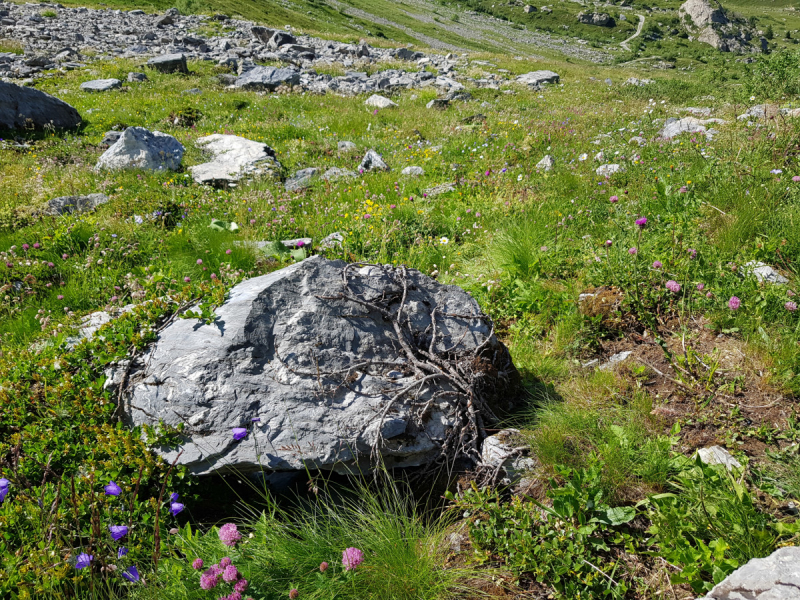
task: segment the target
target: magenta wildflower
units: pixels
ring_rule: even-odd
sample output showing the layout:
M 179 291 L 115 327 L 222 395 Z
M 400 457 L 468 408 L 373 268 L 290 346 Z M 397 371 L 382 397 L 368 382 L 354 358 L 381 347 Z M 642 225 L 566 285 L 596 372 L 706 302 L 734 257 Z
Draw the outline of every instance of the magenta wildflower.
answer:
M 202 259 L 197 259 L 196 264 L 198 265 L 202 265 L 203 263 Z
M 213 570 L 209 569 L 209 570 L 203 573 L 200 578 L 200 585 L 201 589 L 205 590 L 209 590 L 214 588 L 218 585 L 219 581 L 219 575 Z
M 245 579 L 239 579 L 234 586 L 234 591 L 239 592 L 243 592 L 247 589 L 248 585 L 248 581 Z
M 612 240 L 606 240 L 605 245 L 607 247 L 611 247 L 613 244 Z
M 61 255 L 63 260 L 67 260 L 69 256 L 69 255 L 65 253 Z
M 641 229 L 642 229 L 646 226 L 647 222 L 647 218 L 645 217 L 641 217 L 635 221 L 635 224 Z
M 688 192 L 688 188 L 686 186 L 683 186 L 679 189 L 679 193 L 686 193 Z
M 186 276 L 184 278 L 184 282 L 187 283 L 189 283 L 191 281 L 190 277 Z
M 229 557 L 224 557 L 219 561 L 219 566 L 221 569 L 225 569 L 227 567 L 232 564 L 232 559 Z
M 328 569 L 329 565 L 329 563 L 327 562 L 322 562 L 319 567 L 320 572 L 324 572 L 323 573 Z
M 796 176 L 798 175 L 794 176 L 793 175 L 792 180 L 794 182 L 800 182 L 800 176 Z
M 299 591 L 295 588 L 294 588 L 290 590 L 289 594 L 289 598 L 292 600 L 296 600 L 299 596 Z
M 636 255 L 638 251 L 636 247 L 633 247 L 628 250 L 628 253 L 633 256 L 634 255 Z
M 26 243 L 25 243 L 23 244 L 22 245 L 22 249 L 26 251 L 31 247 Z
M 121 495 L 122 489 L 114 481 L 110 481 L 104 488 L 106 495 L 117 496 Z M 59 300 L 63 298 L 63 296 L 59 296 Z
M 673 280 L 668 280 L 665 285 L 667 289 L 674 293 L 679 293 L 681 289 L 681 286 L 677 282 Z
M 225 598 L 225 600 L 242 600 L 242 594 L 237 591 L 235 591 Z
M 64 298 L 64 296 L 62 295 L 58 295 L 57 298 L 59 300 L 63 300 Z M 114 495 L 118 495 L 116 494 L 111 494 Z
M 712 299 L 712 294 L 709 290 L 709 292 L 707 292 L 706 297 L 710 299 L 711 297 Z
M 354 570 L 356 568 L 364 561 L 364 556 L 362 550 L 352 547 L 350 547 L 343 551 L 342 563 L 346 571 Z
M 223 544 L 230 546 L 235 546 L 241 539 L 241 533 L 237 531 L 237 526 L 232 523 L 227 523 L 220 528 L 218 535 Z
M 82 553 L 78 555 L 75 565 L 75 569 L 82 569 L 89 566 L 93 560 L 93 556 L 85 553 Z
M 203 560 L 200 558 L 196 558 L 192 563 L 192 568 L 196 570 L 199 570 L 203 568 L 204 564 Z
M 34 249 L 39 249 L 41 246 L 38 242 L 33 244 Z
M 691 259 L 693 259 L 696 257 L 697 251 L 694 249 L 690 248 L 686 251 L 689 253 Z
M 704 288 L 704 284 L 702 283 L 698 283 L 697 286 L 696 285 L 698 291 L 702 291 Z
M 654 269 L 660 269 L 664 266 L 663 265 L 660 261 L 656 260 L 657 261 L 654 261 L 653 265 L 652 265 Z
M 610 202 L 613 203 L 614 203 L 618 202 L 619 198 L 617 195 L 612 195 L 610 198 Z
M 128 527 L 123 525 L 110 525 L 109 529 L 113 540 L 117 541 L 124 537 L 128 534 Z
M 231 564 L 224 568 L 222 576 L 223 580 L 228 583 L 232 583 L 236 581 L 239 577 L 239 572 L 235 565 Z
M 731 310 L 736 310 L 740 307 L 741 303 L 740 299 L 736 296 L 732 296 L 728 302 L 728 305 Z
M 795 302 L 789 301 L 787 302 L 786 302 L 784 306 L 788 311 L 793 312 L 797 310 L 797 305 Z
M 247 434 L 247 429 L 245 428 L 233 428 L 232 430 L 232 434 L 233 438 L 235 441 L 239 441 L 243 439 Z

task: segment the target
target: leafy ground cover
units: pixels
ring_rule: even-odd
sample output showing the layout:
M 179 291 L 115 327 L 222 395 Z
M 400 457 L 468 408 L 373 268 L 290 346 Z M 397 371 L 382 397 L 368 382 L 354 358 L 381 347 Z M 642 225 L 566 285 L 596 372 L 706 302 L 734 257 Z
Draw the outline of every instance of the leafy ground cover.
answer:
M 736 120 L 748 106 L 770 100 L 787 107 L 796 102 L 797 54 L 776 54 L 751 65 L 719 62 L 719 71 L 661 76 L 647 88 L 621 85 L 635 70 L 525 60 L 483 53 L 469 58 L 491 61 L 511 76 L 539 68 L 555 68 L 564 84 L 546 89 L 472 90 L 475 100 L 438 112 L 424 108 L 434 91 L 406 91 L 394 97 L 400 108 L 372 111 L 361 98 L 233 92 L 217 84 L 217 67 L 192 63 L 189 76 L 149 73 L 150 81 L 100 96 L 79 91 L 80 82 L 99 77 L 125 78 L 133 62 L 95 63 L 90 70 L 54 74 L 36 85 L 78 107 L 88 124 L 78 133 L 49 132 L 7 136 L 0 157 L 0 471 L 0 588 L 4 596 L 209 598 L 238 593 L 258 598 L 438 598 L 479 596 L 593 598 L 693 597 L 750 558 L 799 541 L 793 502 L 800 501 L 797 400 L 800 383 L 800 317 L 796 309 L 796 261 L 800 258 L 798 124 L 787 118 Z M 104 386 L 104 368 L 140 350 L 195 300 L 217 305 L 240 279 L 282 267 L 292 256 L 267 256 L 235 242 L 325 236 L 338 230 L 345 236 L 339 258 L 406 264 L 468 289 L 495 319 L 529 390 L 528 409 L 512 416 L 537 465 L 523 494 L 472 488 L 430 511 L 420 511 L 405 495 L 360 489 L 344 499 L 319 493 L 289 508 L 247 492 L 248 483 L 199 481 L 157 459 L 153 447 L 173 443 L 175 430 L 130 431 L 119 422 L 116 399 Z M 369 147 L 380 151 L 393 170 L 288 193 L 278 181 L 255 181 L 225 190 L 197 187 L 186 172 L 95 172 L 105 131 L 136 125 L 171 133 L 186 146 L 185 166 L 204 161 L 193 140 L 211 133 L 233 133 L 273 146 L 287 174 L 308 166 L 354 168 Z M 724 121 L 713 141 L 691 133 L 670 141 L 657 139 L 665 120 L 689 106 L 708 106 Z M 112 199 L 92 214 L 56 218 L 42 214 L 43 203 L 55 196 L 103 192 Z M 83 316 L 97 310 L 117 311 L 131 302 L 139 306 L 73 349 L 68 339 Z M 715 444 L 725 446 L 744 467 L 732 474 L 694 462 L 695 449 Z M 741 268 L 751 260 L 770 264 L 789 280 L 783 285 L 761 283 Z M 609 178 L 596 175 L 599 152 L 627 169 Z M 594 368 L 624 350 L 630 359 L 607 371 Z M 424 177 L 404 178 L 399 171 L 410 164 L 424 167 Z M 433 197 L 426 189 L 452 182 L 455 190 Z M 238 223 L 236 232 L 209 227 L 213 220 Z M 551 172 L 535 168 L 546 153 L 556 160 Z M 341 139 L 358 144 L 354 154 L 337 153 Z M 347 547 L 362 552 L 362 562 L 341 559 Z M 209 510 L 207 497 L 219 498 L 221 487 L 227 500 Z

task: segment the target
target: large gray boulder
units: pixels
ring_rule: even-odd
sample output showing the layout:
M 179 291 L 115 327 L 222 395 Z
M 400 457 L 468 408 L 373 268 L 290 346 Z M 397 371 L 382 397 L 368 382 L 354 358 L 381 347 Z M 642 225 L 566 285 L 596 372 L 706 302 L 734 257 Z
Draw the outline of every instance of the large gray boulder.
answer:
M 197 139 L 196 144 L 213 155 L 213 160 L 188 168 L 197 183 L 219 187 L 231 186 L 243 178 L 258 176 L 264 176 L 273 177 L 279 175 L 282 166 L 275 156 L 274 150 L 264 143 L 256 142 L 239 136 L 219 134 L 214 134 Z
M 188 73 L 188 68 L 186 58 L 184 54 L 175 53 L 173 54 L 169 54 L 157 56 L 147 61 L 147 66 L 163 73 L 173 73 L 177 72 L 182 73 Z
M 380 154 L 379 154 L 373 149 L 369 149 L 363 158 L 358 168 L 359 172 L 380 171 L 389 171 L 390 167 L 384 162 Z
M 151 132 L 143 127 L 128 127 L 119 138 L 99 159 L 96 168 L 113 170 L 118 169 L 137 168 L 151 170 L 175 170 L 180 167 L 184 150 L 183 145 L 174 137 L 158 131 Z
M 237 77 L 234 86 L 245 90 L 262 91 L 273 91 L 282 85 L 288 85 L 292 86 L 300 83 L 300 73 L 296 69 L 258 66 Z
M 473 298 L 459 287 L 442 285 L 417 271 L 408 271 L 403 288 L 403 270 L 391 267 L 350 265 L 315 256 L 281 270 L 242 282 L 231 290 L 228 300 L 216 310 L 216 320 L 210 324 L 192 318 L 176 320 L 162 331 L 153 346 L 131 366 L 123 399 L 123 412 L 129 425 L 183 424 L 183 438 L 179 446 L 158 449 L 167 462 L 176 459 L 196 474 L 235 471 L 369 470 L 379 454 L 388 467 L 425 465 L 442 453 L 442 442 L 455 443 L 467 416 L 467 397 L 458 397 L 457 385 L 438 371 L 422 353 L 459 362 L 461 376 L 475 385 L 469 404 L 489 424 L 491 410 L 510 407 L 517 397 L 518 375 L 507 352 Z M 127 365 L 108 372 L 107 388 L 121 385 Z M 236 427 L 244 438 L 233 439 Z
M 611 27 L 615 25 L 615 21 L 608 13 L 583 12 L 578 15 L 577 19 L 580 23 L 599 26 Z
M 38 128 L 49 126 L 58 129 L 71 129 L 80 126 L 82 121 L 78 112 L 75 108 L 63 101 L 39 90 L 0 81 L 0 128 L 7 129 L 25 128 L 31 126 Z
M 555 72 L 548 70 L 538 70 L 521 75 L 516 78 L 517 82 L 533 87 L 538 87 L 544 84 L 557 84 L 560 80 L 560 76 Z
M 703 600 L 800 600 L 800 547 L 794 546 L 779 549 L 766 558 L 753 559 L 735 571 L 712 589 Z

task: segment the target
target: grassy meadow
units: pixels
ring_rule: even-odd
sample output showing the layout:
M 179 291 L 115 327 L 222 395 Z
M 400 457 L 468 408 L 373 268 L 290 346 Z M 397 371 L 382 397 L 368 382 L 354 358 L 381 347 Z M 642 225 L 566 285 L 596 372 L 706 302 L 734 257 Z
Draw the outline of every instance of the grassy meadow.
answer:
M 0 595 L 7 598 L 270 599 L 446 600 L 452 598 L 696 598 L 742 563 L 800 539 L 794 503 L 800 502 L 800 420 L 800 317 L 796 303 L 800 226 L 800 120 L 779 117 L 736 120 L 752 104 L 798 105 L 799 56 L 785 51 L 747 65 L 715 58 L 695 72 L 658 72 L 473 52 L 463 71 L 506 71 L 502 90 L 470 89 L 473 98 L 442 111 L 425 109 L 435 89 L 409 90 L 391 96 L 399 107 L 373 111 L 361 97 L 232 91 L 217 83 L 221 68 L 193 61 L 188 75 L 148 73 L 149 80 L 99 95 L 79 91 L 81 82 L 142 69 L 132 61 L 104 62 L 37 80 L 36 87 L 75 105 L 86 122 L 80 132 L 7 132 L 0 148 L 0 476 L 8 481 L 0 505 Z M 525 405 L 502 424 L 518 428 L 534 462 L 523 493 L 477 488 L 464 479 L 462 493 L 434 499 L 409 489 L 401 474 L 349 482 L 345 491 L 313 473 L 309 495 L 279 500 L 246 478 L 197 479 L 157 458 L 154 448 L 175 443 L 181 432 L 161 427 L 130 431 L 120 421 L 116 397 L 104 388 L 104 370 L 147 346 L 172 314 L 198 300 L 218 305 L 237 281 L 284 267 L 293 258 L 262 255 L 243 242 L 309 237 L 316 243 L 335 231 L 345 240 L 329 257 L 407 265 L 469 290 L 494 321 L 526 383 Z M 332 182 L 315 181 L 305 192 L 287 193 L 280 181 L 255 180 L 222 190 L 197 186 L 184 168 L 206 161 L 194 141 L 211 133 L 229 133 L 270 144 L 288 175 L 305 167 L 355 169 L 368 148 L 380 152 L 392 171 Z M 96 171 L 105 132 L 133 125 L 171 134 L 186 146 L 183 171 Z M 718 135 L 684 134 L 670 141 L 658 138 L 666 118 L 687 116 L 686 107 L 711 107 Z M 92 213 L 54 217 L 42 214 L 45 203 L 54 197 L 101 192 L 111 199 Z M 67 342 L 86 314 L 117 310 L 131 302 L 138 306 L 71 350 Z M 694 461 L 695 450 L 714 445 L 724 446 L 742 465 L 732 473 Z M 545 67 L 559 72 L 562 83 L 536 92 L 513 83 L 513 76 Z M 742 266 L 753 261 L 770 265 L 789 281 L 784 285 L 761 283 Z M 595 173 L 602 163 L 620 163 L 626 169 L 608 178 Z M 597 368 L 622 351 L 632 354 L 613 368 Z M 210 228 L 212 220 L 237 223 L 235 233 Z M 622 85 L 631 76 L 655 79 L 645 87 Z M 550 172 L 535 167 L 546 154 L 556 161 Z M 403 177 L 403 167 L 422 166 L 422 177 Z M 350 155 L 336 150 L 339 140 L 358 145 Z M 427 191 L 447 182 L 455 189 L 439 195 Z

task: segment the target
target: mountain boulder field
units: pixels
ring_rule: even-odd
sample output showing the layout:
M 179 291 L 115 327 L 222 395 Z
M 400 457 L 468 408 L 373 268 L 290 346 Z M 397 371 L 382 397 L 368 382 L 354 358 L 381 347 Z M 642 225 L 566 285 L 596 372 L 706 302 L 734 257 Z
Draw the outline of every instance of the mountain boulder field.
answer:
M 179 4 L 68 0 L 65 4 L 0 2 L 0 597 L 12 600 L 580 600 L 800 600 L 800 4 L 789 0 L 636 0 L 528 2 L 487 0 L 179 0 Z

